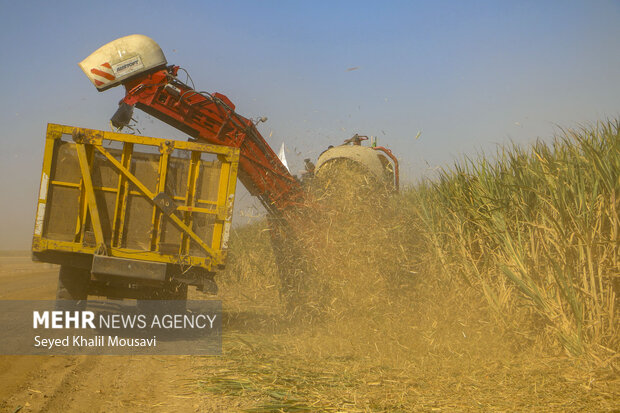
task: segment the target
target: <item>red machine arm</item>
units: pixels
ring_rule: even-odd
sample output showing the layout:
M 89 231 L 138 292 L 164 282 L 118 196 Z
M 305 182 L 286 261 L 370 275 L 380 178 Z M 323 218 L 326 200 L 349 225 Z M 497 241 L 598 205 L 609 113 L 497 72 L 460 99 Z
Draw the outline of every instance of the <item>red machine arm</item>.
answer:
M 130 109 L 125 105 L 134 106 L 199 140 L 206 141 L 213 144 L 240 147 L 239 178 L 252 195 L 257 196 L 268 211 L 277 215 L 293 205 L 303 202 L 303 194 L 300 182 L 293 177 L 258 131 L 253 121 L 236 113 L 234 104 L 224 95 L 217 93 L 212 94 L 197 91 L 177 79 L 178 66 L 171 66 L 167 68 L 142 74 L 125 83 L 126 95 L 121 102 L 120 111 Z M 125 115 L 127 121 L 132 117 Z M 124 126 L 121 121 L 117 126 Z

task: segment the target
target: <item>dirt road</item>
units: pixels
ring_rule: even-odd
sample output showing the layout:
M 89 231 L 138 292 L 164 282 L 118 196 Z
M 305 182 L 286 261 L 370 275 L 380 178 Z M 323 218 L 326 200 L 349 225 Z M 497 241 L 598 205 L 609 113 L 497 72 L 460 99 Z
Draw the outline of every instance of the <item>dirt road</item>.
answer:
M 452 334 L 454 323 L 445 328 L 450 317 L 435 313 L 426 326 L 418 313 L 403 325 L 402 318 L 418 310 L 411 308 L 405 313 L 383 317 L 381 326 L 363 327 L 367 316 L 345 324 L 317 323 L 298 326 L 285 324 L 270 305 L 276 296 L 273 284 L 257 290 L 254 296 L 237 285 L 227 291 L 224 283 L 222 299 L 224 303 L 224 357 L 155 356 L 0 356 L 0 412 L 218 412 L 340 411 L 345 412 L 408 411 L 617 411 L 620 389 L 618 376 L 608 368 L 598 371 L 583 367 L 579 362 L 565 357 L 551 357 L 532 348 L 518 349 L 507 345 L 506 338 L 481 335 L 486 330 L 457 319 L 458 333 L 442 344 L 442 337 Z M 29 257 L 8 258 L 0 258 L 0 299 L 54 299 L 57 269 L 51 265 L 31 263 Z M 375 327 L 387 331 L 390 335 L 373 333 Z
M 193 357 L 147 356 L 0 356 L 0 410 L 8 412 L 64 412 L 159 411 L 163 412 L 174 411 L 192 412 L 197 411 L 227 411 L 221 409 L 210 400 L 195 397 L 196 363 L 204 364 L 207 360 Z M 56 266 L 31 262 L 29 257 L 0 257 L 0 300 L 21 299 L 54 299 L 58 270 Z

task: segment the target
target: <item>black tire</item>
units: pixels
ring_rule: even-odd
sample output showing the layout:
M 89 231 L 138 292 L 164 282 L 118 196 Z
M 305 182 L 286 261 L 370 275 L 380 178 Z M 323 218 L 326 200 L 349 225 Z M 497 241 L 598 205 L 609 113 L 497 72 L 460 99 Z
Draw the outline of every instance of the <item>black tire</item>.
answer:
M 90 271 L 83 269 L 65 265 L 60 266 L 56 297 L 57 303 L 57 308 L 70 309 L 82 309 L 86 307 L 90 280 Z M 62 306 L 59 305 L 62 301 Z

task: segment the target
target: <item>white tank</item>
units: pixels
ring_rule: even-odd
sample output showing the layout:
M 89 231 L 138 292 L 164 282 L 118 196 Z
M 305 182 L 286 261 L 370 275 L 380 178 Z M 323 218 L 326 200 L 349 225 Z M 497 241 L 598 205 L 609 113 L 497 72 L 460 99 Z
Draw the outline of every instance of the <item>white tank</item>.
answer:
M 380 158 L 386 158 L 375 150 L 370 147 L 354 145 L 339 145 L 331 148 L 320 154 L 315 167 L 315 173 L 320 175 L 321 168 L 332 162 L 343 159 L 348 159 L 362 166 L 380 180 L 388 180 L 388 176 L 385 164 Z
M 123 37 L 106 44 L 98 49 L 80 63 L 80 67 L 100 92 L 120 84 L 125 80 L 142 72 L 161 66 L 165 66 L 167 62 L 161 49 L 157 43 L 147 36 L 135 34 Z

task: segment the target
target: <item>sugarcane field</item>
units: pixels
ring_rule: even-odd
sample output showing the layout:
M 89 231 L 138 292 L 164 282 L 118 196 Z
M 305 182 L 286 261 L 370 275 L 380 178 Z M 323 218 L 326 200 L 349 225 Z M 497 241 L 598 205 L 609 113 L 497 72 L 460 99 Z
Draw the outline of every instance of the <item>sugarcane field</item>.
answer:
M 253 2 L 107 3 L 1 3 L 3 49 L 2 118 L 0 262 L 0 412 L 620 412 L 620 77 L 619 3 L 451 2 Z

